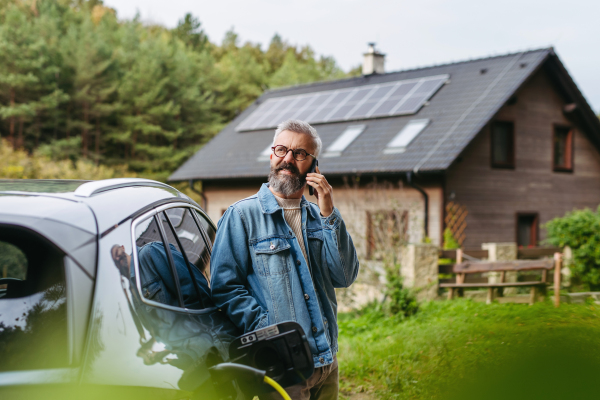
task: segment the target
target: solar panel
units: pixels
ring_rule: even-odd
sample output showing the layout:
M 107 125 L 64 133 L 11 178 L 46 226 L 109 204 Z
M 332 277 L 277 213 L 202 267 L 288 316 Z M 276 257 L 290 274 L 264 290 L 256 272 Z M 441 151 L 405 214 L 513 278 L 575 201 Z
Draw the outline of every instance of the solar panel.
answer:
M 319 92 L 268 99 L 236 127 L 236 131 L 243 131 L 272 128 L 284 121 L 292 118 L 306 121 L 310 123 L 321 123 L 358 120 L 388 116 L 415 114 L 441 87 L 450 78 L 447 74 L 407 80 L 328 91 Z

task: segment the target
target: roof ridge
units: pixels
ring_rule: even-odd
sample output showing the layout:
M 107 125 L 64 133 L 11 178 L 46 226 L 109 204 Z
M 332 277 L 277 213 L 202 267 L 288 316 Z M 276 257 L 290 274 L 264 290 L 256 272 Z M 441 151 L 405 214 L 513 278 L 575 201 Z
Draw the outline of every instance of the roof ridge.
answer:
M 383 74 L 363 75 L 341 79 L 320 81 L 304 84 L 293 85 L 272 89 L 266 90 L 259 98 L 265 95 L 301 88 L 314 87 L 341 82 L 348 82 L 354 80 L 369 78 L 375 76 L 379 77 L 408 72 L 419 71 L 428 69 L 468 63 L 514 56 L 518 54 L 525 54 L 545 51 L 554 52 L 554 48 L 551 46 L 540 48 L 520 51 L 504 54 L 484 57 L 432 65 L 401 70 L 387 72 Z

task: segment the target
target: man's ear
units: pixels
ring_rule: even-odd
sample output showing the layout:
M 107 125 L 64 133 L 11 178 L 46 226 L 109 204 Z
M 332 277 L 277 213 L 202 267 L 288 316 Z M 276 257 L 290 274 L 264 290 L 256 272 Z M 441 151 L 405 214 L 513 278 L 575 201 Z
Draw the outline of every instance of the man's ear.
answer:
M 270 160 L 272 160 L 273 155 L 271 152 L 270 156 Z

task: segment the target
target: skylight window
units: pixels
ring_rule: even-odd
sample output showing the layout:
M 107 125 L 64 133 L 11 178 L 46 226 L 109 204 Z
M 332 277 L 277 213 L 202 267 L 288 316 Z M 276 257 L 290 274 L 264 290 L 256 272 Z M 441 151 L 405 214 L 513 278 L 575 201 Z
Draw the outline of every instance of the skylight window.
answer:
M 340 156 L 345 149 L 366 129 L 366 125 L 352 125 L 347 127 L 345 131 L 329 146 L 323 156 L 326 157 L 336 157 Z
M 261 152 L 257 160 L 258 161 L 266 161 L 270 160 L 270 156 L 272 152 L 272 144 L 269 144 L 269 145 L 265 150 Z
M 385 155 L 386 154 L 403 153 L 415 137 L 422 132 L 425 127 L 430 123 L 429 119 L 410 120 L 407 125 L 402 129 L 386 147 L 384 150 Z

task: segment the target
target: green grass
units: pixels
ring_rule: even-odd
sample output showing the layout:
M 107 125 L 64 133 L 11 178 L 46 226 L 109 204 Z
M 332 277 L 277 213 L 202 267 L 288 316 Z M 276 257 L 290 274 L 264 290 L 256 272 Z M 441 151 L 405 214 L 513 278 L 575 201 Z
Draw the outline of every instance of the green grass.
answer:
M 521 398 L 573 398 L 574 391 L 596 390 L 593 386 L 600 375 L 600 307 L 595 305 L 562 304 L 557 310 L 550 302 L 537 303 L 532 306 L 521 304 L 485 304 L 463 299 L 451 301 L 423 303 L 417 315 L 404 320 L 385 316 L 375 311 L 340 315 L 340 347 L 338 355 L 340 366 L 340 387 L 343 398 L 364 391 L 368 397 L 377 399 L 494 398 L 512 399 Z

